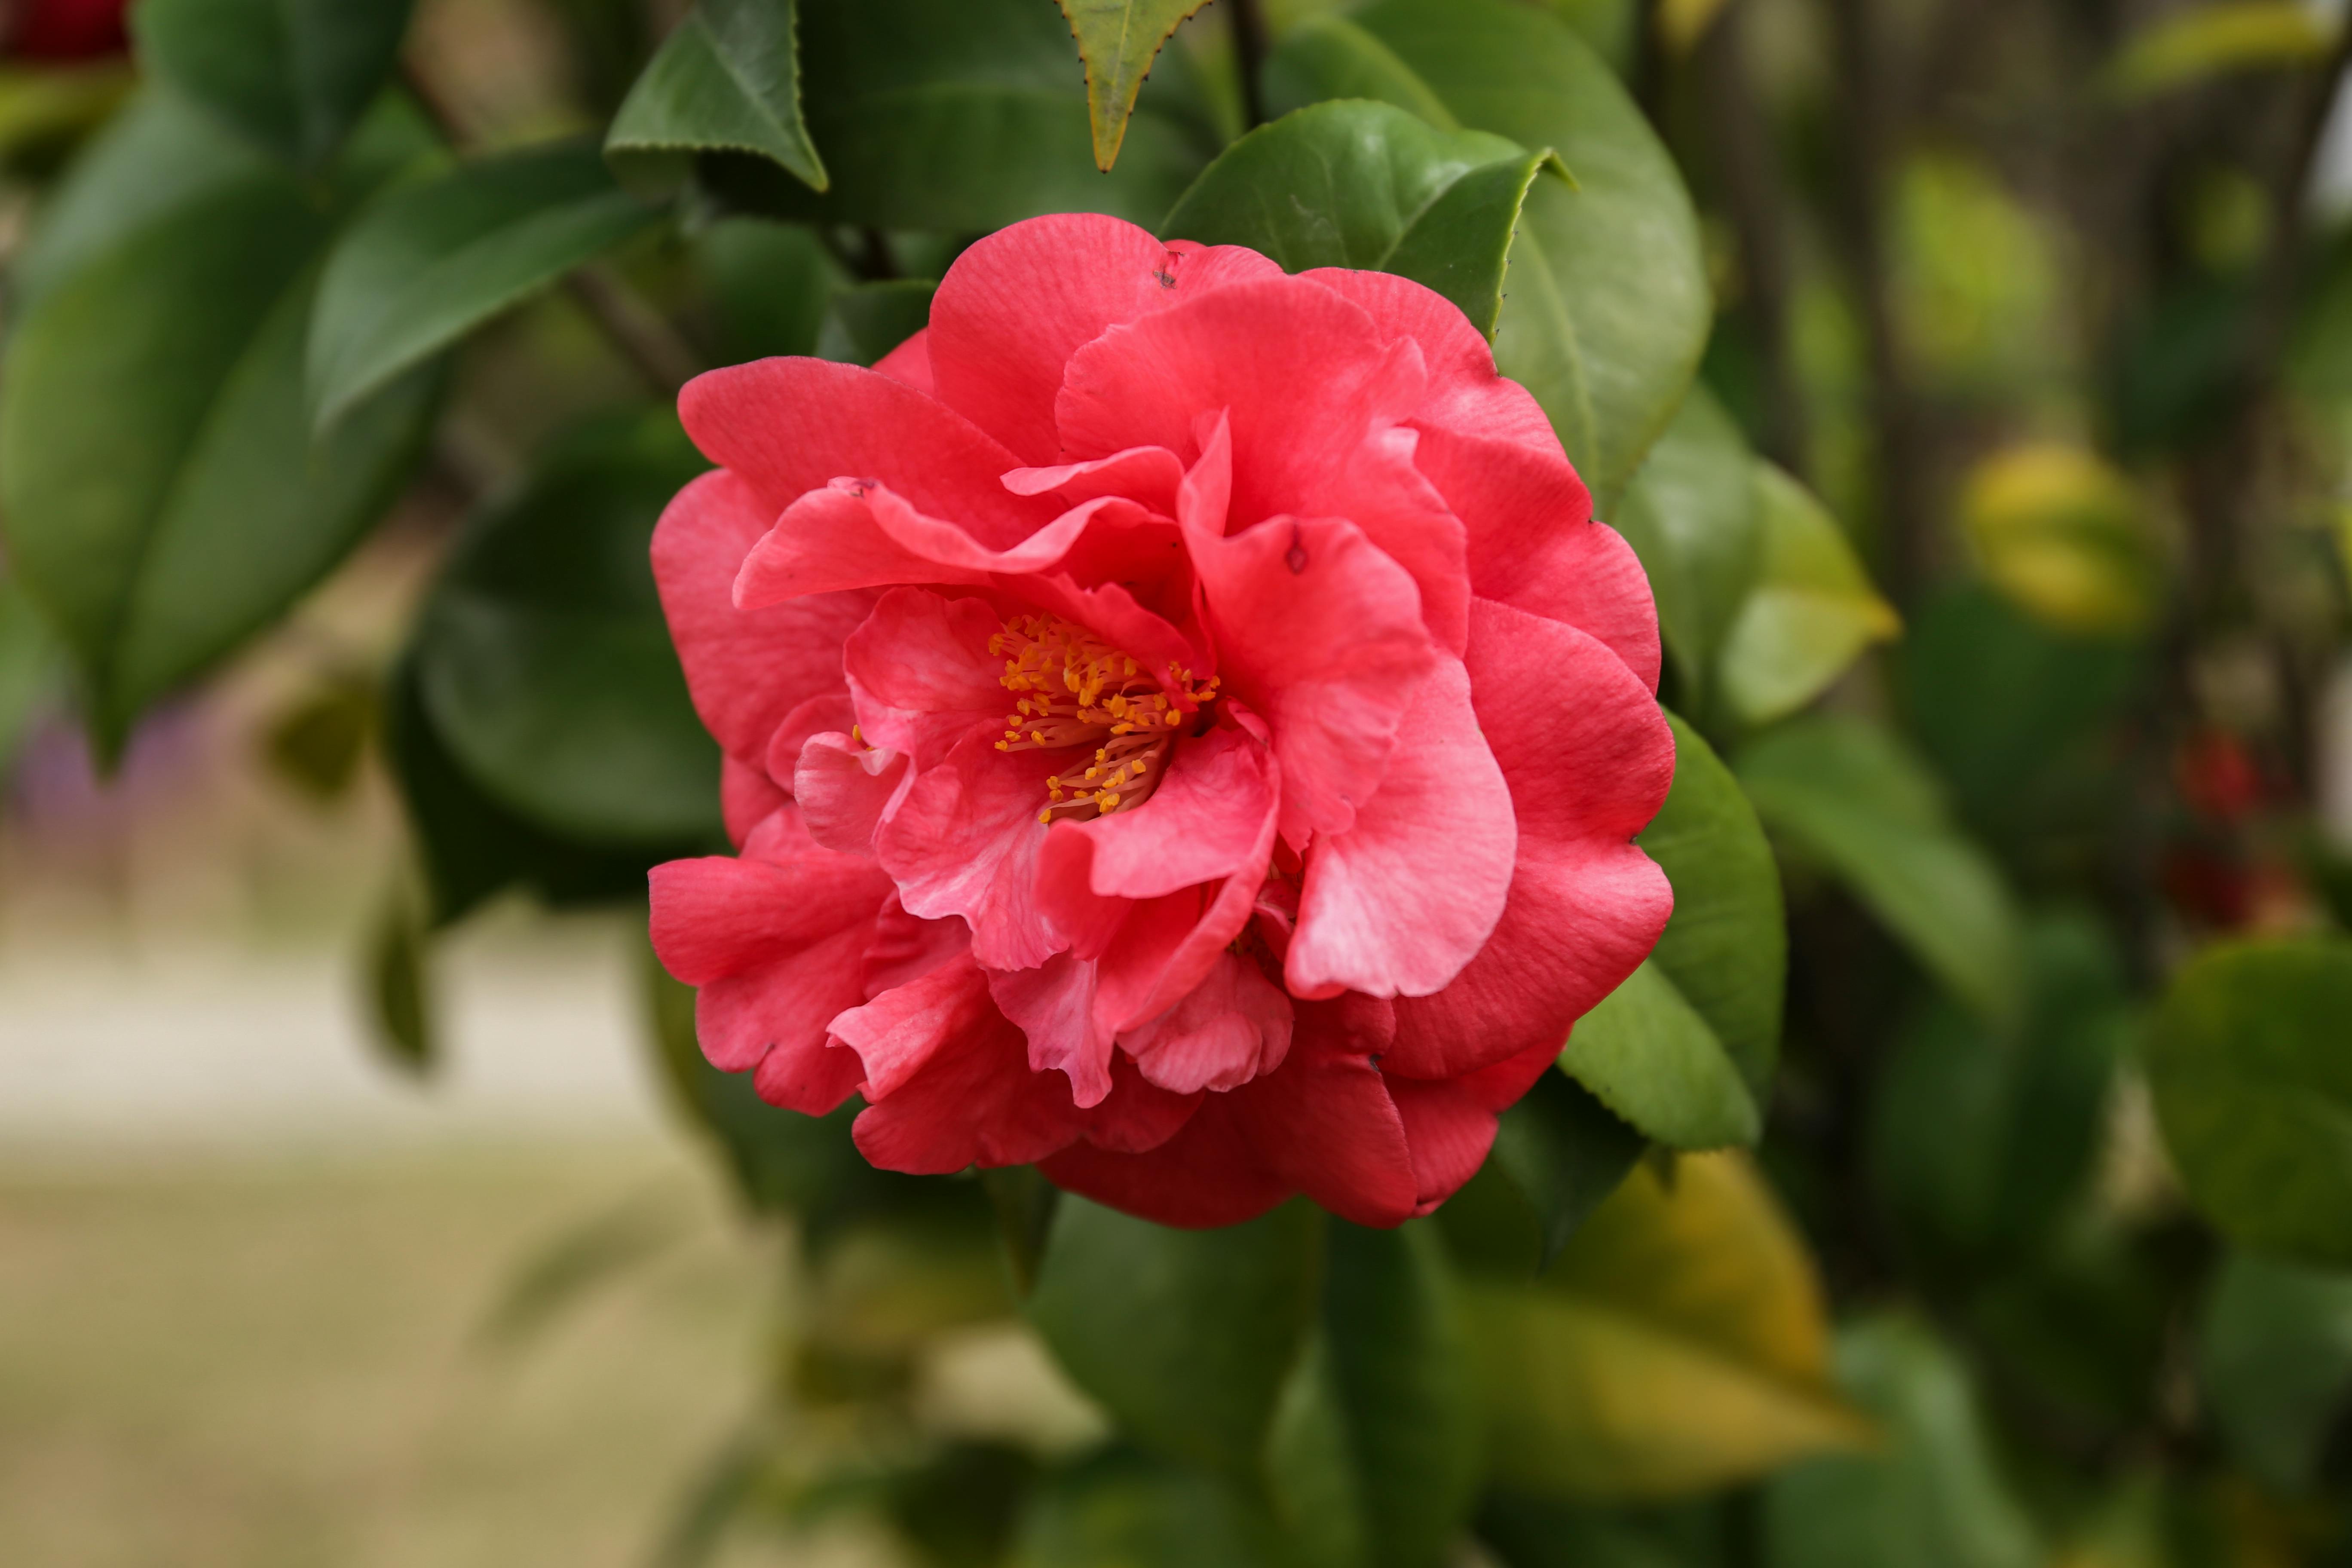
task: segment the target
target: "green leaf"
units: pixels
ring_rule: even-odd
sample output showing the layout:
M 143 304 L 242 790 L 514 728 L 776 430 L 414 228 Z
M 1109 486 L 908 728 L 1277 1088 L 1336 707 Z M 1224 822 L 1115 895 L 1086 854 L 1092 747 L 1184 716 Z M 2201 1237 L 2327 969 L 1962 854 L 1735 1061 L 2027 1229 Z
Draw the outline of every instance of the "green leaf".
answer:
M 2147 1069 L 2164 1137 L 2190 1197 L 2223 1231 L 2245 1247 L 2314 1264 L 2352 1265 L 2352 1055 L 2343 1048 L 2344 1021 L 2352 1015 L 2352 945 L 2338 939 L 2237 942 L 2210 949 L 2176 975 L 2160 1006 L 2147 1052 Z
M 1452 1271 L 1434 1227 L 1423 1222 L 1382 1232 L 1332 1223 L 1320 1334 L 1286 1397 L 1271 1455 L 1276 1487 L 1293 1531 L 1317 1561 L 1382 1568 L 1440 1568 L 1471 1510 L 1480 1482 L 1480 1417 L 1470 1386 L 1466 1330 Z
M 2203 1317 L 2199 1346 L 2201 1380 L 2215 1417 L 2238 1463 L 2264 1485 L 2289 1495 L 2308 1492 L 2318 1480 L 2326 1447 L 2352 1388 L 2352 1276 L 2302 1268 L 2232 1252 L 2220 1270 Z
M 1161 225 L 1164 236 L 1256 248 L 1293 272 L 1323 266 L 1382 270 L 1412 278 L 1446 295 L 1491 337 L 1513 233 L 1528 188 L 1552 160 L 1486 133 L 1441 131 L 1391 105 L 1349 100 L 1314 104 L 1252 132 L 1220 155 Z
M 1787 940 L 1778 872 L 1761 827 L 1736 780 L 1695 730 L 1670 714 L 1677 749 L 1676 774 L 1667 802 L 1638 841 L 1665 871 L 1675 893 L 1675 913 L 1652 956 L 1614 993 L 1579 1022 L 1561 1056 L 1560 1066 L 1644 1134 L 1677 1148 L 1701 1149 L 1753 1143 L 1761 1132 L 1763 1102 L 1777 1058 Z
M 1796 1458 L 1862 1444 L 1869 1430 L 1827 1385 L 1827 1335 L 1819 1285 L 1801 1242 L 1751 1166 L 1738 1155 L 1699 1155 L 1676 1160 L 1671 1186 L 1645 1166 L 1595 1213 L 1538 1286 L 1469 1285 L 1473 1348 L 1486 1398 L 1493 1479 L 1512 1489 L 1592 1500 L 1651 1500 L 1694 1494 L 1760 1475 Z
M 1764 555 L 1762 507 L 1754 477 L 1755 462 L 1742 432 L 1702 383 L 1695 385 L 1634 477 L 1612 521 L 1639 554 L 1655 594 L 1662 637 L 1690 703 L 1703 698 L 1711 689 L 1717 655 L 1758 579 Z
M 321 168 L 336 154 L 393 72 L 414 0 L 145 0 L 132 14 L 141 58 L 151 70 L 224 121 L 278 156 L 307 168 Z
M 1106 172 L 1113 169 L 1140 89 L 1153 60 L 1178 26 L 1207 0 L 1058 0 L 1085 63 L 1093 151 L 1097 167 Z
M 796 220 L 948 234 L 986 232 L 1041 213 L 1101 210 L 1144 225 L 1157 222 L 1216 149 L 1202 118 L 1184 113 L 1180 50 L 1162 62 L 1162 83 L 1130 119 L 1118 167 L 1107 175 L 1095 167 L 1085 87 L 1064 20 L 1040 0 L 860 0 L 860 4 L 810 6 L 800 18 L 803 114 L 832 181 L 823 195 L 782 175 L 763 159 L 707 157 L 701 177 L 731 200 L 753 209 Z
M 1391 104 L 1444 131 L 1459 131 L 1460 123 L 1426 81 L 1383 43 L 1342 16 L 1322 16 L 1308 19 L 1289 32 L 1264 67 L 1265 92 L 1270 110 L 1279 116 L 1320 101 L 1334 100 L 1367 100 Z
M 1127 1451 L 1112 1450 L 1048 1477 L 1033 1497 L 1015 1533 L 1010 1568 L 1271 1568 L 1279 1560 L 1270 1524 L 1234 1489 L 1201 1474 Z
M 1066 1194 L 1059 1205 L 1040 1275 L 1025 1310 L 1063 1367 L 1138 1440 L 1173 1458 L 1231 1473 L 1253 1473 L 1281 1388 L 1296 1362 L 1314 1313 L 1320 1261 L 1320 1215 L 1298 1202 L 1243 1226 L 1202 1233 L 1170 1230 Z
M 467 774 L 499 804 L 572 841 L 638 845 L 719 840 L 718 752 L 694 712 L 662 613 L 646 554 L 655 522 L 678 489 L 708 467 L 667 410 L 598 420 L 555 444 L 518 494 L 481 516 L 450 559 L 418 618 L 412 658 L 433 728 Z
M 604 153 L 620 169 L 698 152 L 730 151 L 765 157 L 815 191 L 825 191 L 830 180 L 801 114 L 796 0 L 700 0 L 674 30 L 632 89 L 607 132 Z
M 1637 841 L 1666 873 L 1675 892 L 1675 912 L 1650 959 L 1710 1027 L 1759 1104 L 1768 1094 L 1779 1057 L 1787 954 L 1785 918 L 1779 868 L 1754 808 L 1738 780 L 1699 733 L 1677 715 L 1667 714 L 1676 746 L 1676 773 L 1665 803 Z
M 1952 826 L 1931 775 L 1889 731 L 1853 718 L 1823 715 L 1792 721 L 1759 739 L 1739 755 L 1736 772 L 1760 819 L 1772 833 L 1840 879 L 1953 995 L 1989 1017 L 2011 1017 L 2019 1005 L 2022 965 L 2017 915 L 1997 867 Z
M 1540 180 L 1528 190 L 1495 342 L 1498 365 L 1539 400 L 1605 515 L 1613 515 L 1620 495 L 1686 393 L 1713 318 L 1695 213 L 1672 159 L 1604 62 L 1557 16 L 1506 0 L 1381 0 L 1354 15 L 1352 25 L 1411 68 L 1462 126 L 1500 134 L 1527 148 L 1551 148 L 1575 174 L 1575 186 Z
M 452 924 L 508 888 L 525 888 L 555 906 L 617 904 L 644 898 L 646 871 L 652 864 L 702 849 L 698 843 L 625 850 L 567 841 L 491 801 L 460 766 L 436 731 L 419 691 L 413 658 L 404 658 L 390 678 L 385 711 L 385 746 L 424 870 L 430 923 L 436 928 Z
M 1753 472 L 1763 541 L 1759 575 L 1727 635 L 1721 650 L 1721 688 L 1733 711 L 1751 725 L 1769 722 L 1802 708 L 1843 672 L 1870 643 L 1893 637 L 1900 631 L 1900 619 L 1875 590 L 1834 521 L 1809 491 L 1780 469 L 1759 460 Z
M 871 366 L 927 326 L 937 282 L 929 279 L 896 279 L 849 286 L 835 292 L 817 336 L 814 352 L 821 357 Z
M 617 187 L 591 143 L 572 142 L 479 160 L 393 190 L 359 218 L 337 243 L 320 286 L 307 355 L 310 396 L 322 432 L 387 382 L 452 345 L 470 331 L 599 254 L 651 226 L 659 215 Z
M 1477 1521 L 1478 1539 L 1509 1568 L 1728 1568 L 1741 1561 L 1727 1545 L 1727 1515 L 1733 1512 L 1711 1500 L 1650 1508 L 1600 1508 L 1497 1493 L 1486 1500 Z
M 1913 1236 L 1967 1262 L 2017 1256 L 2053 1229 L 2089 1173 L 2104 1123 L 2114 1068 L 2127 1040 L 2131 1021 L 2118 963 L 2105 934 L 2085 916 L 2057 916 L 2037 921 L 2028 932 L 2030 1008 L 2015 1027 L 1995 1030 L 1951 1004 L 1939 1002 L 1903 1032 L 1879 1079 L 1872 1108 L 1870 1153 L 1880 1193 Z
M 1501 1115 L 1492 1155 L 1473 1182 L 1438 1211 L 1438 1218 L 1457 1255 L 1467 1264 L 1495 1272 L 1528 1279 L 1549 1265 L 1595 1208 L 1621 1185 L 1646 1148 L 1645 1140 L 1566 1073 L 1546 1073 L 1522 1100 Z
M 738 363 L 772 355 L 812 355 L 835 291 L 846 281 L 815 235 L 805 227 L 754 218 L 736 217 L 713 222 L 695 237 L 698 270 L 708 288 L 719 332 L 714 358 L 717 363 Z
M 326 679 L 288 705 L 266 730 L 262 753 L 276 777 L 317 805 L 329 806 L 345 798 L 357 780 L 377 721 L 377 694 L 372 681 L 348 675 Z
M 1849 1328 L 1839 1338 L 1837 1363 L 1840 1381 L 1853 1398 L 1885 1425 L 1890 1439 L 1880 1454 L 1816 1458 L 1772 1480 L 1765 1494 L 1765 1538 L 1774 1568 L 2032 1568 L 2046 1560 L 2032 1525 L 1994 1468 L 1989 1439 L 1963 1366 L 1927 1329 L 1903 1318 L 1880 1318 Z
M 2278 69 L 2314 64 L 2325 58 L 2334 43 L 2336 24 L 2294 0 L 2225 0 L 2165 14 L 2133 35 L 2117 52 L 2105 71 L 2108 90 L 2126 100 L 2137 100 L 2230 73 L 2266 68 Z
M 1762 1117 L 1756 1100 L 1708 1024 L 1654 961 L 1646 961 L 1612 994 L 1579 1020 L 1560 1058 L 1560 1066 L 1633 1126 L 1662 1142 L 1681 1149 L 1699 1150 L 1753 1144 L 1761 1133 Z
M 423 1078 L 436 1070 L 440 1058 L 439 1035 L 427 969 L 426 935 L 418 911 L 404 888 L 388 899 L 369 935 L 364 958 L 366 998 L 373 1041 L 383 1058 L 412 1077 Z
M 373 122 L 323 192 L 242 157 L 164 159 L 200 193 L 173 201 L 134 160 L 173 120 L 168 110 L 148 117 L 78 173 L 61 206 L 70 230 L 40 252 L 39 287 L 9 342 L 0 416 L 0 494 L 13 568 L 71 649 L 100 752 L 112 754 L 142 709 L 194 677 L 273 618 L 336 563 L 388 503 L 426 430 L 436 389 L 430 378 L 410 377 L 385 387 L 327 438 L 313 441 L 302 401 L 302 357 L 320 250 L 338 208 L 422 146 L 397 119 Z M 117 181 L 139 222 L 97 218 Z
M 49 699 L 57 692 L 62 662 L 57 643 L 27 596 L 13 580 L 0 575 L 0 786 L 4 788 L 24 741 Z

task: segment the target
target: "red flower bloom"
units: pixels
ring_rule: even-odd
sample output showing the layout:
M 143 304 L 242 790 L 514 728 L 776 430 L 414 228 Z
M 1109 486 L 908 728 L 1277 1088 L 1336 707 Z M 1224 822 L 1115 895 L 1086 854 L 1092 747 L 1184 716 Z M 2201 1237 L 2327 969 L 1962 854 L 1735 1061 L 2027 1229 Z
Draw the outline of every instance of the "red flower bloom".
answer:
M 129 47 L 125 21 L 128 0 L 18 0 L 5 11 L 5 29 L 0 29 L 0 55 L 23 59 L 75 60 L 121 53 Z
M 681 400 L 688 429 L 720 468 L 679 495 L 655 538 L 655 572 L 698 708 L 727 752 L 726 808 L 743 856 L 669 864 L 653 875 L 653 937 L 671 972 L 697 986 L 705 1050 L 777 1104 L 816 1114 L 863 1093 L 855 1137 L 876 1164 L 915 1173 L 1036 1161 L 1061 1185 L 1171 1225 L 1230 1224 L 1302 1191 L 1350 1220 L 1389 1226 L 1436 1206 L 1478 1168 L 1504 1110 L 1553 1061 L 1573 1023 L 1649 952 L 1672 906 L 1664 877 L 1630 841 L 1664 800 L 1675 759 L 1653 692 L 1660 652 L 1648 584 L 1627 545 L 1601 523 L 1543 415 L 1452 304 L 1397 277 L 1331 269 L 1291 278 L 1254 251 L 1162 243 L 1112 218 L 1079 215 L 1024 222 L 967 250 L 940 288 L 928 329 L 873 370 L 779 359 L 707 374 Z

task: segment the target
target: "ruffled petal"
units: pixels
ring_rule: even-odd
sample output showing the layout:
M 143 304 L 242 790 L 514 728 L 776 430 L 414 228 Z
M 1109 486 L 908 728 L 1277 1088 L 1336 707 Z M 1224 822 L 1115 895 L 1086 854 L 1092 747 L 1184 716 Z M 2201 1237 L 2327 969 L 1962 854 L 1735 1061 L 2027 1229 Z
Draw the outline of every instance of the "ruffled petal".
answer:
M 1426 995 L 1446 987 L 1486 942 L 1504 910 L 1518 842 L 1511 796 L 1474 711 L 1470 679 L 1462 664 L 1442 658 L 1405 716 L 1384 782 L 1348 830 L 1318 839 L 1307 858 L 1298 923 L 1286 952 L 1286 977 L 1293 993 L 1326 996 L 1342 987 L 1385 997 Z
M 1241 277 L 1280 273 L 1276 264 L 1250 252 L 1164 244 L 1136 226 L 1100 215 L 1073 214 L 1044 216 L 1002 229 L 969 247 L 948 270 L 933 300 L 928 345 L 939 396 L 1031 464 L 1058 462 L 1063 447 L 1055 422 L 1055 398 L 1070 355 L 1110 328 Z
M 790 798 L 765 768 L 752 766 L 730 753 L 722 753 L 720 788 L 722 816 L 730 843 L 740 848 L 749 836 L 764 818 L 786 804 Z
M 894 804 L 908 784 L 911 760 L 906 753 L 864 746 L 845 732 L 813 736 L 803 746 L 794 775 L 794 795 L 809 834 L 821 846 L 845 853 L 870 855 L 874 837 Z
M 680 392 L 679 414 L 690 436 L 708 457 L 749 484 L 772 521 L 804 495 L 843 478 L 887 484 L 919 513 L 953 518 L 986 548 L 1008 549 L 1048 521 L 1059 508 L 1010 494 L 998 478 L 1018 461 L 997 442 L 950 408 L 891 377 L 855 365 L 798 357 L 768 359 L 706 373 Z
M 667 508 L 654 534 L 651 561 L 665 612 L 698 715 L 726 752 L 751 768 L 762 766 L 777 725 L 805 700 L 842 690 L 841 645 L 869 612 L 875 595 L 866 592 L 821 595 L 749 613 L 735 608 L 731 586 L 743 561 L 776 516 L 740 477 L 718 470 L 688 483 Z
M 875 838 L 877 856 L 897 883 L 906 910 L 926 918 L 963 917 L 972 927 L 974 953 L 990 969 L 1019 970 L 1038 966 L 1062 948 L 1038 907 L 1034 886 L 1038 857 L 1048 831 L 1038 816 L 1047 798 L 1046 779 L 1066 763 L 1056 752 L 999 752 L 993 734 L 982 731 L 957 742 L 938 765 L 919 774 Z
M 935 395 L 934 378 L 929 361 L 929 328 L 918 331 L 874 364 L 876 372 L 929 396 Z
M 912 755 L 920 767 L 929 767 L 955 742 L 978 729 L 996 739 L 1013 700 L 1002 682 L 1004 659 L 991 651 L 990 641 L 1003 630 L 1003 618 L 990 604 L 976 598 L 950 599 L 920 589 L 898 587 L 884 595 L 843 647 L 843 664 L 855 704 L 859 732 L 866 742 Z
M 1087 1142 L 1077 1142 L 1040 1163 L 1040 1169 L 1059 1187 L 1157 1223 L 1181 1228 L 1212 1228 L 1244 1223 L 1277 1206 L 1297 1190 L 1268 1169 L 1230 1096 L 1208 1096 L 1180 1131 L 1166 1142 L 1144 1154 L 1123 1153 Z
M 1083 1110 L 1098 1106 L 1111 1090 L 1112 1038 L 1096 1027 L 1094 1015 L 1096 964 L 1065 952 L 1029 970 L 988 972 L 989 989 L 1001 1011 L 1021 1028 L 1027 1041 L 1027 1064 L 1033 1071 L 1060 1071 L 1068 1078 L 1074 1100 Z
M 1221 949 L 1208 975 L 1172 1008 L 1118 1037 L 1121 1052 L 1132 1057 L 1144 1079 L 1176 1093 L 1233 1089 L 1278 1068 L 1288 1051 L 1294 1026 L 1292 1000 L 1250 961 Z
M 1302 1190 L 1325 1208 L 1357 1224 L 1389 1228 L 1412 1216 L 1418 1205 L 1418 1187 L 1403 1125 L 1374 1060 L 1391 1035 L 1390 1004 L 1365 997 L 1345 997 L 1328 1003 L 1299 1005 L 1291 1049 L 1281 1069 L 1227 1095 L 1260 1157 L 1279 1179 Z
M 1051 568 L 1066 555 L 1098 512 L 1128 504 L 1117 498 L 1097 499 L 1041 521 L 1034 529 L 998 546 L 977 540 L 961 521 L 948 521 L 919 510 L 884 482 L 864 479 L 838 479 L 795 500 L 747 555 L 733 587 L 735 604 L 751 610 L 807 595 L 907 583 L 985 584 L 994 573 L 1024 574 Z
M 1367 311 L 1386 338 L 1409 338 L 1420 346 L 1429 378 L 1424 398 L 1412 414 L 1416 426 L 1460 429 L 1559 456 L 1563 450 L 1553 427 L 1532 395 L 1497 373 L 1488 343 L 1454 303 L 1418 282 L 1391 273 L 1320 268 L 1301 275 L 1339 293 Z
M 1194 1115 L 1205 1098 L 1201 1093 L 1172 1091 L 1148 1080 L 1133 1059 L 1119 1052 L 1112 1058 L 1113 1089 L 1096 1110 L 1085 1136 L 1090 1145 L 1117 1152 L 1133 1154 L 1146 1153 L 1169 1142 Z
M 1490 1152 L 1497 1128 L 1498 1113 L 1517 1102 L 1556 1059 L 1557 1050 L 1539 1047 L 1460 1079 L 1423 1080 L 1388 1076 L 1387 1088 L 1401 1117 L 1411 1150 L 1418 1196 L 1416 1215 L 1430 1214 L 1475 1174 Z
M 1573 627 L 1483 601 L 1475 605 L 1469 668 L 1479 721 L 1512 794 L 1519 833 L 1517 862 L 1504 914 L 1491 938 L 1454 983 L 1440 994 L 1398 1004 L 1399 1039 L 1383 1065 L 1391 1071 L 1423 1078 L 1450 1078 L 1528 1049 L 1559 1050 L 1574 1020 L 1614 989 L 1652 950 L 1672 910 L 1672 891 L 1662 871 L 1629 841 L 1654 816 L 1672 783 L 1673 735 L 1644 685 L 1609 651 Z

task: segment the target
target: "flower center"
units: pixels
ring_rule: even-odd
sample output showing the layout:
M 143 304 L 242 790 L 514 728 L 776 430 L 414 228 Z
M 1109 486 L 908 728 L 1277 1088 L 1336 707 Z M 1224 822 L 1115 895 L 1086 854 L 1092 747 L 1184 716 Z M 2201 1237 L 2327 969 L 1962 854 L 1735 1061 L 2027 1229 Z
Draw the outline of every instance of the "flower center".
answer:
M 991 640 L 990 650 L 1006 659 L 1002 683 L 1019 699 L 996 749 L 1005 752 L 1093 748 L 1085 772 L 1048 778 L 1049 802 L 1038 820 L 1088 819 L 1138 805 L 1154 790 L 1184 721 L 1216 697 L 1217 679 L 1196 684 L 1191 671 L 1171 662 L 1165 684 L 1144 669 L 1140 662 L 1062 616 L 1032 615 L 1014 617 Z

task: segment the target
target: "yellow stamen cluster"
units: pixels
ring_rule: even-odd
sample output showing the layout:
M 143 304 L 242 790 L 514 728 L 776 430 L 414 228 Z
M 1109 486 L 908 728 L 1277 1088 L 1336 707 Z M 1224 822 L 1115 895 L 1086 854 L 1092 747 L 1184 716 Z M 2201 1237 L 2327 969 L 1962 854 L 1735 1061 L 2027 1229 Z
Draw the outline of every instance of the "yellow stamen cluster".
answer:
M 1039 815 L 1042 823 L 1062 816 L 1084 819 L 1138 805 L 1155 788 L 1179 731 L 1191 716 L 1216 698 L 1217 679 L 1196 683 L 1191 671 L 1171 662 L 1162 679 L 1081 626 L 1058 616 L 1034 615 L 1014 617 L 991 641 L 991 651 L 1006 659 L 1002 683 L 1019 697 L 996 749 L 1006 752 L 1092 748 L 1092 758 L 1082 774 L 1056 775 L 1047 780 L 1050 804 Z

